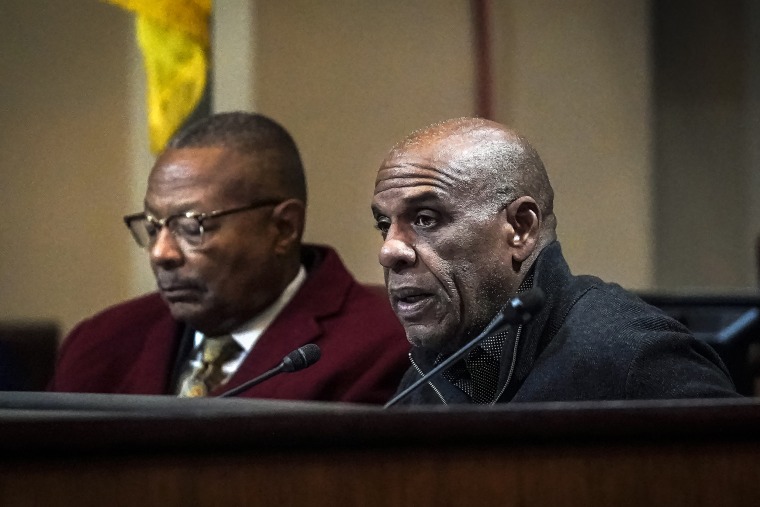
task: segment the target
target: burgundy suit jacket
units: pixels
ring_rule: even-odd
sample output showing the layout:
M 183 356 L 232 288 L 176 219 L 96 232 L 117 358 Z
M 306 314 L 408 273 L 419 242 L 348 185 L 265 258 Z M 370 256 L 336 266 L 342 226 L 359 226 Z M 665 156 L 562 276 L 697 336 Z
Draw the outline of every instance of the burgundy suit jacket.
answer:
M 305 246 L 304 251 L 316 252 L 321 259 L 316 266 L 307 266 L 308 277 L 294 297 L 265 331 L 232 378 L 212 395 L 228 390 L 278 365 L 285 355 L 304 344 L 315 343 L 321 348 L 321 359 L 309 368 L 296 372 L 279 374 L 239 395 L 244 397 L 382 403 L 392 396 L 409 364 L 407 353 L 409 348 L 403 329 L 390 307 L 387 297 L 356 282 L 333 250 L 325 247 Z M 62 343 L 50 390 L 61 392 L 144 394 L 173 394 L 172 377 L 183 335 L 190 339 L 193 331 L 173 319 L 168 308 L 157 292 L 114 306 L 79 324 Z

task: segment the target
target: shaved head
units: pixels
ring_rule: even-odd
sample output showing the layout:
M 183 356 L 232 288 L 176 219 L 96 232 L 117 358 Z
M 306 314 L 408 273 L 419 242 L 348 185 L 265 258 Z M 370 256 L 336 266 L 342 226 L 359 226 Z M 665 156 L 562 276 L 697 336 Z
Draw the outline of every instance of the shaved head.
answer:
M 553 214 L 554 193 L 543 163 L 535 149 L 525 138 L 515 131 L 495 122 L 481 118 L 463 117 L 439 122 L 414 132 L 393 147 L 388 158 L 406 151 L 424 146 L 437 145 L 440 155 L 449 159 L 449 163 L 456 166 L 458 170 L 472 182 L 477 181 L 492 189 L 494 193 L 490 197 L 508 203 L 521 196 L 531 196 L 536 200 L 546 225 L 553 231 L 556 226 L 556 220 Z
M 395 146 L 383 162 L 377 174 L 372 208 L 376 223 L 385 240 L 378 257 L 384 271 L 392 306 L 403 325 L 412 344 L 444 352 L 455 349 L 482 329 L 518 289 L 542 249 L 555 239 L 556 222 L 553 212 L 553 191 L 542 162 L 535 150 L 522 136 L 498 123 L 478 118 L 459 118 L 438 123 L 414 132 Z

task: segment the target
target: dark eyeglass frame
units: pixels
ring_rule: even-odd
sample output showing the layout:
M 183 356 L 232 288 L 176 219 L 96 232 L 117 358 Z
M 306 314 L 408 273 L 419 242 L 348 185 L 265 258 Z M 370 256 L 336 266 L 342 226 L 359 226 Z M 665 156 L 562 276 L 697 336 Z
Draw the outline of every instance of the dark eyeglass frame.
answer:
M 189 246 L 197 248 L 203 245 L 204 241 L 205 231 L 203 223 L 207 220 L 241 212 L 252 210 L 268 206 L 275 206 L 282 203 L 285 199 L 267 199 L 255 201 L 244 206 L 212 211 L 207 213 L 190 211 L 171 215 L 160 220 L 145 212 L 135 213 L 122 217 L 136 242 L 142 248 L 150 248 L 161 229 L 168 226 L 170 231 L 175 238 L 182 241 Z M 179 218 L 192 219 L 196 221 L 200 232 L 196 240 L 191 240 L 170 225 Z M 138 228 L 144 221 L 156 228 L 156 236 L 151 236 L 143 226 L 146 237 L 142 238 Z

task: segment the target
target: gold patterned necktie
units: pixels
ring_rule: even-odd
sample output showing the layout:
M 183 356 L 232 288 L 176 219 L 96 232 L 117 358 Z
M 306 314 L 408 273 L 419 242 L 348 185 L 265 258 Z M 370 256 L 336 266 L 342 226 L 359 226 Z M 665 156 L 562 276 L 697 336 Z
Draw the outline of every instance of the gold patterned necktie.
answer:
M 225 380 L 225 375 L 223 371 L 223 365 L 241 353 L 242 349 L 231 335 L 215 337 L 204 337 L 200 365 L 196 366 L 183 381 L 180 388 L 179 397 L 205 397 Z

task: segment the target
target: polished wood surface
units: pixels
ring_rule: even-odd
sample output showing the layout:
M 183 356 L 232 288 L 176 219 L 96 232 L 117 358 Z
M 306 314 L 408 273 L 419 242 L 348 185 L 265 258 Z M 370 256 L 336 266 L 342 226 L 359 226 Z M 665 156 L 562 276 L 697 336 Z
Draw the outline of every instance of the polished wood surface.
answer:
M 519 404 L 489 409 L 471 407 L 396 409 L 331 404 L 240 400 L 179 400 L 161 397 L 125 397 L 0 393 L 0 506 L 61 505 L 284 505 L 337 506 L 600 505 L 755 505 L 760 497 L 760 404 L 753 399 L 650 402 Z

